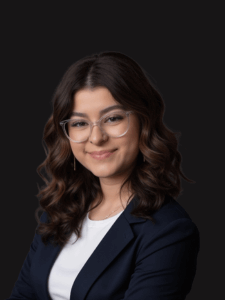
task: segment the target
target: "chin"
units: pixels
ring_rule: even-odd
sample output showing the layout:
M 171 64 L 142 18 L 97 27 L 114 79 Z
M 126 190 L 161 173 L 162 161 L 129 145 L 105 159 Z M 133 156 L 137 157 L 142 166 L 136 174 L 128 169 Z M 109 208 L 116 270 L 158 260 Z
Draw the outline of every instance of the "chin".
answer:
M 107 168 L 105 165 L 102 169 L 99 165 L 99 167 L 94 167 L 90 169 L 89 169 L 96 177 L 103 178 L 112 176 L 115 172 L 114 170 L 110 170 L 110 168 Z
M 95 170 L 95 171 L 92 172 L 94 176 L 95 175 L 97 177 L 101 178 L 105 178 L 110 176 L 113 174 L 108 171 L 103 172 L 105 171 L 99 171 L 99 172 Z

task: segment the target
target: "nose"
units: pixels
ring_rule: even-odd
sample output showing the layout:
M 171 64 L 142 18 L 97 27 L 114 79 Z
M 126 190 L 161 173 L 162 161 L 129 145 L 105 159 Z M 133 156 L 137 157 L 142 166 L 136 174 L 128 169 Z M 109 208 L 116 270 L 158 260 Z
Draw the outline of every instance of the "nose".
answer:
M 98 143 L 102 141 L 107 139 L 107 135 L 106 134 L 102 132 L 101 128 L 96 123 L 92 128 L 90 133 L 89 140 L 90 141 L 95 142 L 93 143 Z

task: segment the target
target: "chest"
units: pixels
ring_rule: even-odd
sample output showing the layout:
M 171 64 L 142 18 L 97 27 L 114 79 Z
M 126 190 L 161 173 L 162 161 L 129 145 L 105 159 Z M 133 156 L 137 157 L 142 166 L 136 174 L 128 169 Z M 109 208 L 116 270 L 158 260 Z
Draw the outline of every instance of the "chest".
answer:
M 120 207 L 112 209 L 102 208 L 98 208 L 98 207 L 89 212 L 89 216 L 88 214 L 89 219 L 95 221 L 102 220 L 106 219 L 106 217 L 110 218 L 118 214 L 125 209 L 121 205 Z

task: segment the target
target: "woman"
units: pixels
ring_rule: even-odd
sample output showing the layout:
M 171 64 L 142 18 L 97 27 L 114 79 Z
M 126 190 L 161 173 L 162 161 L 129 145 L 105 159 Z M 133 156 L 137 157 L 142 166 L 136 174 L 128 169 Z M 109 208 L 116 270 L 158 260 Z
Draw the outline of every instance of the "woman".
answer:
M 181 156 L 177 149 L 178 141 L 176 135 L 163 124 L 164 104 L 161 96 L 141 67 L 133 60 L 125 55 L 117 52 L 103 52 L 82 59 L 73 64 L 66 72 L 56 90 L 53 99 L 53 113 L 47 123 L 44 132 L 44 140 L 47 146 L 46 159 L 38 168 L 38 172 L 46 184 L 39 192 L 40 206 L 36 212 L 43 211 L 34 239 L 11 295 L 9 299 L 98 300 L 132 300 L 185 299 L 191 288 L 195 276 L 199 249 L 199 231 L 185 210 L 175 199 L 181 192 L 180 176 L 192 183 L 180 170 Z M 42 168 L 46 173 L 45 177 L 41 172 Z M 95 154 L 99 151 L 105 153 Z

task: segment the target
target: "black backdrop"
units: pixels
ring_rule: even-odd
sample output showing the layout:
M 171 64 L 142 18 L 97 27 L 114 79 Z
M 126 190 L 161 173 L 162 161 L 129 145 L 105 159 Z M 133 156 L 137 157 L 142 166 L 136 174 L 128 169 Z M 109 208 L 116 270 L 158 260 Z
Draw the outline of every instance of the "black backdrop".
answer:
M 41 142 L 44 127 L 51 113 L 51 98 L 56 87 L 67 68 L 77 60 L 87 55 L 102 51 L 119 51 L 129 56 L 139 63 L 154 79 L 164 98 L 166 109 L 164 117 L 165 124 L 174 131 L 181 131 L 179 150 L 182 155 L 182 170 L 187 177 L 196 181 L 194 185 L 182 180 L 183 193 L 177 200 L 187 211 L 200 230 L 201 245 L 196 276 L 190 293 L 186 300 L 199 299 L 221 299 L 222 291 L 221 263 L 222 251 L 220 239 L 223 194 L 222 169 L 224 165 L 220 159 L 222 155 L 222 129 L 224 94 L 219 90 L 224 79 L 222 24 L 222 10 L 215 1 L 213 7 L 203 1 L 185 1 L 158 1 L 157 5 L 141 3 L 123 3 L 93 2 L 85 4 L 64 2 L 59 3 L 23 2 L 15 1 L 2 8 L 1 44 L 1 156 L 2 160 L 1 195 L 1 272 L 4 276 L 1 289 L 1 300 L 9 297 L 29 249 L 37 225 L 34 216 L 34 212 L 38 205 L 37 194 L 37 183 L 42 186 L 43 182 L 36 173 L 37 166 L 46 158 Z

